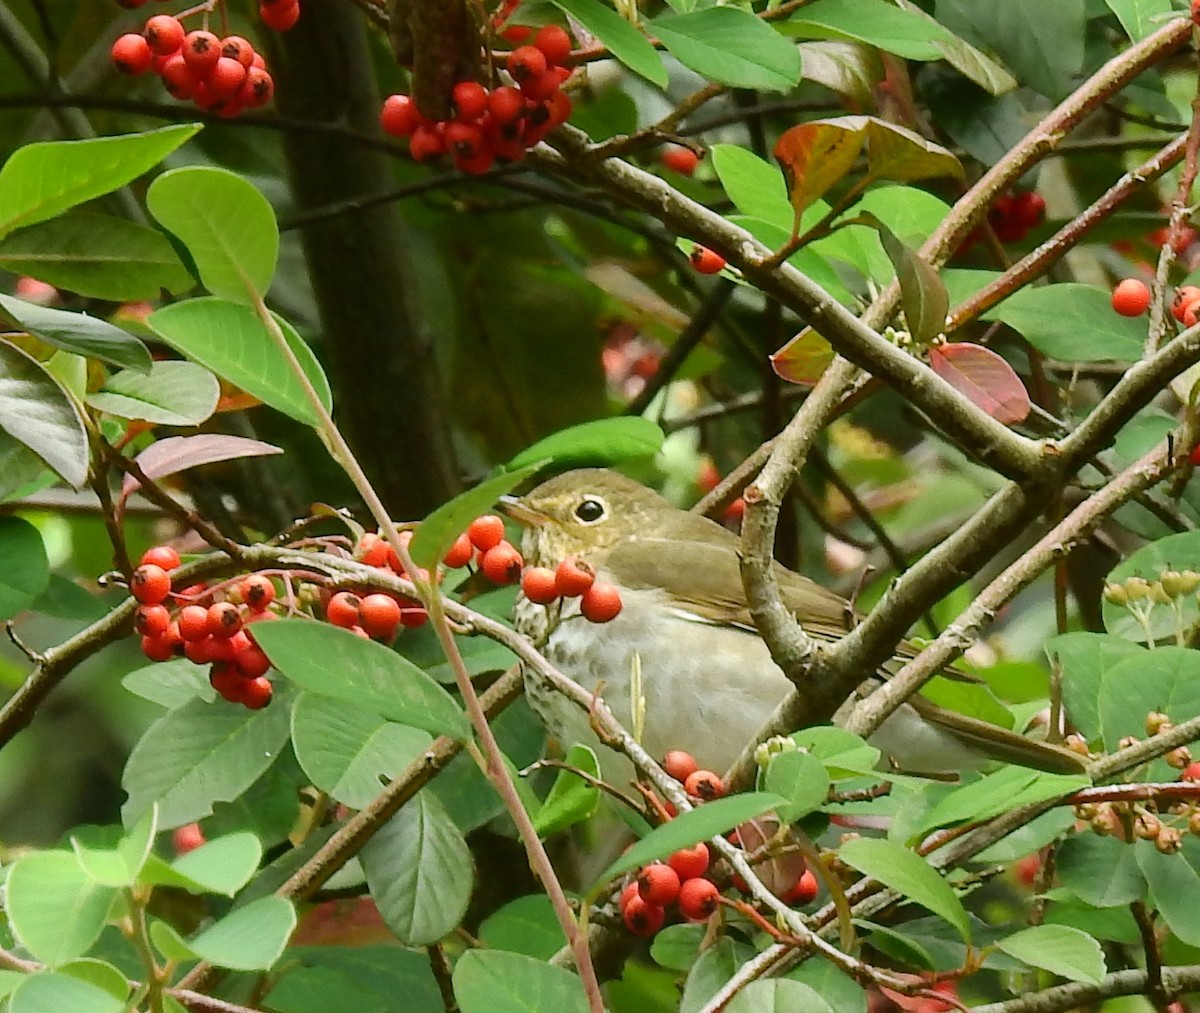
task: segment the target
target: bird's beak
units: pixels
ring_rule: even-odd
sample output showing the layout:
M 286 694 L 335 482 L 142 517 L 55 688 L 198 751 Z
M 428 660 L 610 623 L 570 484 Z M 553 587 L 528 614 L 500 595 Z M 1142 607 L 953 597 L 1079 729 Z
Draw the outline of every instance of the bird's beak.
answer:
M 547 522 L 549 518 L 544 514 L 529 507 L 517 497 L 509 495 L 504 495 L 499 498 L 498 503 L 503 512 L 521 525 L 528 526 L 538 526 Z

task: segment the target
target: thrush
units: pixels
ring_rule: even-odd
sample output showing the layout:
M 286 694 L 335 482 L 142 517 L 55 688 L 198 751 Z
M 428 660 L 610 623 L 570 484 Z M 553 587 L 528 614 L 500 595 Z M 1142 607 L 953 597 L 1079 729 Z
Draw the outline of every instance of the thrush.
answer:
M 704 768 L 726 771 L 793 687 L 770 656 L 751 619 L 740 574 L 738 536 L 708 518 L 676 508 L 655 491 L 613 471 L 586 468 L 558 475 L 504 507 L 524 528 L 522 548 L 526 564 L 553 567 L 571 555 L 587 561 L 600 579 L 619 588 L 623 606 L 618 616 L 607 623 L 590 623 L 580 613 L 577 597 L 542 606 L 520 596 L 513 611 L 516 628 L 540 646 L 550 663 L 587 689 L 597 690 L 626 728 L 634 726 L 633 672 L 638 671 L 644 714 L 642 745 L 654 756 L 675 748 L 689 751 Z M 900 770 L 942 774 L 977 768 L 990 757 L 1055 772 L 1081 772 L 1083 759 L 1069 750 L 942 709 L 919 695 L 896 711 L 870 739 Z M 856 619 L 850 602 L 810 579 L 776 564 L 775 575 L 784 602 L 808 635 L 826 643 L 844 636 Z M 565 747 L 577 742 L 596 743 L 586 715 L 527 669 L 526 694 L 551 736 Z M 917 652 L 910 644 L 900 644 L 892 666 Z

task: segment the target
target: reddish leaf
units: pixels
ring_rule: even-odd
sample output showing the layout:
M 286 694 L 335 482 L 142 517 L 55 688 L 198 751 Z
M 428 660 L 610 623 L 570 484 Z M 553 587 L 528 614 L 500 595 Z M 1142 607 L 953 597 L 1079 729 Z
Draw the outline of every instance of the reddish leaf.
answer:
M 169 437 L 156 442 L 136 457 L 136 461 L 148 478 L 157 479 L 205 464 L 251 456 L 264 456 L 283 453 L 282 449 L 266 443 L 241 437 L 215 433 L 183 437 Z M 124 478 L 121 495 L 122 501 L 141 483 L 127 474 Z
M 1002 423 L 1009 424 L 1019 423 L 1028 416 L 1031 406 L 1029 396 L 1022 382 L 1009 364 L 998 354 L 980 345 L 968 343 L 954 343 L 930 347 L 930 363 L 934 371 L 977 406 Z
M 774 152 L 783 169 L 797 222 L 804 210 L 826 192 L 854 166 L 866 136 L 866 119 L 862 117 L 843 117 L 837 119 L 807 122 L 788 129 L 777 141 Z
M 788 382 L 810 386 L 815 384 L 833 359 L 835 354 L 827 341 L 810 328 L 806 328 L 769 357 L 773 368 L 780 378 Z

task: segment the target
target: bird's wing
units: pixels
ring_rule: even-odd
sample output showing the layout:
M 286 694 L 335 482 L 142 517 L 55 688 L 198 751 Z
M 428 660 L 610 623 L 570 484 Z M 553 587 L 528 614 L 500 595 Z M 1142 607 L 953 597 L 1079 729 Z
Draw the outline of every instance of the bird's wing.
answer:
M 685 608 L 707 621 L 735 625 L 754 631 L 742 584 L 735 538 L 716 542 L 640 535 L 610 550 L 608 567 L 621 583 L 635 589 L 663 588 Z M 806 578 L 777 565 L 776 574 L 782 594 L 795 611 L 804 611 L 803 627 L 810 635 L 825 640 L 837 640 L 853 627 L 854 616 L 848 602 L 843 597 Z

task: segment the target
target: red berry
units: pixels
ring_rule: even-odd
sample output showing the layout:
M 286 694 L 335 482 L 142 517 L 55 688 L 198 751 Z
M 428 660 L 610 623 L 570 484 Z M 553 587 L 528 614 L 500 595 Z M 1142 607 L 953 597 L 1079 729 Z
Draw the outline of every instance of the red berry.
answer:
M 374 532 L 366 532 L 359 541 L 357 555 L 360 561 L 366 565 L 381 568 L 388 565 L 390 547 L 386 540 Z
M 359 604 L 360 624 L 373 639 L 390 641 L 395 635 L 401 620 L 401 607 L 394 598 L 382 593 L 371 593 L 362 598 Z
M 239 670 L 230 662 L 218 662 L 213 664 L 209 674 L 209 680 L 210 684 L 222 698 L 230 702 L 239 702 L 244 684 L 246 680 Z
M 1170 311 L 1177 321 L 1183 322 L 1186 308 L 1190 304 L 1200 301 L 1200 287 L 1189 285 L 1177 288 Z
M 1151 303 L 1151 293 L 1145 282 L 1135 278 L 1128 278 L 1121 281 L 1112 292 L 1111 303 L 1113 310 L 1122 316 L 1133 317 L 1139 316 L 1145 312 Z
M 181 637 L 186 642 L 200 642 L 210 635 L 208 624 L 208 609 L 200 605 L 187 605 L 180 610 L 178 620 Z
M 198 80 L 196 74 L 188 65 L 181 54 L 177 53 L 167 59 L 162 66 L 160 73 L 165 89 L 174 97 L 181 100 L 190 100 L 194 95 Z
M 1192 0 L 1191 7 L 1191 17 L 1194 23 L 1200 25 L 1200 0 Z
M 380 124 L 385 133 L 400 138 L 411 136 L 421 122 L 421 118 L 410 95 L 394 94 L 385 99 L 380 114 Z
M 452 100 L 458 119 L 466 121 L 475 121 L 487 111 L 489 106 L 487 89 L 475 81 L 462 81 L 454 85 L 452 92 Z
M 702 841 L 690 847 L 681 849 L 668 856 L 667 863 L 678 875 L 682 881 L 694 879 L 704 875 L 710 865 L 710 856 L 707 844 Z
M 235 59 L 248 69 L 253 65 L 255 50 L 249 41 L 239 36 L 228 36 L 220 40 L 221 55 L 227 57 Z
M 1200 781 L 1200 761 L 1194 761 L 1182 769 L 1177 780 L 1184 781 Z
M 481 138 L 480 147 L 466 154 L 458 152 L 454 152 L 454 162 L 456 169 L 464 173 L 472 175 L 482 175 L 491 169 L 495 160 L 495 156 L 492 150 L 487 146 L 486 141 Z
M 167 15 L 155 15 L 148 19 L 143 29 L 143 34 L 152 52 L 157 55 L 164 56 L 171 55 L 181 48 L 185 35 L 185 30 L 177 18 Z
M 463 532 L 455 541 L 444 557 L 443 561 L 444 565 L 451 569 L 457 569 L 466 565 L 471 559 L 473 552 L 473 546 L 467 534 Z
M 267 706 L 271 701 L 273 694 L 273 688 L 271 683 L 264 675 L 251 679 L 245 680 L 241 688 L 240 702 L 249 709 L 258 710 Z
M 169 660 L 175 656 L 174 644 L 167 633 L 157 636 L 142 636 L 141 641 L 141 651 L 150 661 L 161 662 Z
M 702 246 L 698 245 L 692 249 L 689 259 L 694 269 L 699 273 L 709 275 L 718 273 L 725 268 L 726 262 L 722 256 L 714 251 Z
M 700 160 L 696 152 L 689 148 L 681 146 L 671 146 L 662 152 L 660 158 L 663 165 L 669 169 L 686 176 L 692 176 Z
M 251 574 L 244 577 L 238 586 L 238 593 L 244 603 L 253 611 L 258 612 L 264 610 L 274 601 L 276 593 L 273 581 L 261 574 Z
M 688 795 L 705 801 L 709 801 L 725 795 L 725 788 L 721 779 L 717 774 L 711 771 L 701 769 L 695 771 L 687 777 L 684 783 L 684 788 Z
M 172 834 L 172 844 L 174 852 L 178 856 L 185 854 L 201 846 L 206 843 L 206 838 L 198 823 L 192 822 L 176 828 Z
M 272 99 L 274 89 L 273 78 L 266 70 L 252 65 L 247 69 L 244 81 L 237 97 L 248 108 L 255 108 L 264 105 Z
M 639 872 L 636 880 L 640 897 L 649 904 L 659 907 L 665 907 L 675 902 L 680 893 L 680 879 L 677 873 L 666 864 L 656 863 L 645 867 Z
M 360 600 L 358 596 L 350 592 L 343 591 L 333 594 L 326 608 L 326 618 L 332 625 L 348 629 L 359 625 L 360 617 Z
M 682 750 L 672 750 L 665 754 L 661 764 L 665 772 L 670 776 L 681 783 L 685 782 L 688 777 L 698 769 L 698 763 L 690 753 Z
M 573 110 L 572 101 L 567 94 L 559 90 L 550 95 L 544 104 L 550 114 L 546 124 L 552 128 L 566 122 L 570 117 Z
M 1032 191 L 1026 191 L 1016 195 L 1014 200 L 1013 213 L 1016 220 L 1020 225 L 1026 228 L 1033 228 L 1041 224 L 1045 217 L 1045 200 L 1039 193 Z
M 499 516 L 489 514 L 475 518 L 469 526 L 466 533 L 473 546 L 480 551 L 487 551 L 500 543 L 504 537 L 504 522 Z
M 271 662 L 263 651 L 255 645 L 251 644 L 234 655 L 233 663 L 244 678 L 253 679 L 264 675 L 271 667 Z
M 277 620 L 281 617 L 272 611 L 265 610 L 257 612 L 252 611 L 247 615 L 243 617 L 243 628 L 252 642 L 256 642 L 251 625 L 265 621 L 273 621 Z
M 523 45 L 513 51 L 509 56 L 507 62 L 508 72 L 517 83 L 521 84 L 529 79 L 545 73 L 548 68 L 546 56 L 539 49 L 529 45 Z
M 538 30 L 532 43 L 545 57 L 547 64 L 551 66 L 561 65 L 571 53 L 572 43 L 570 36 L 564 29 L 556 25 L 547 25 Z
M 219 602 L 212 605 L 207 611 L 208 631 L 211 635 L 220 639 L 226 639 L 231 637 L 242 629 L 242 617 L 239 607 L 231 602 Z
M 171 622 L 169 610 L 163 605 L 157 604 L 141 605 L 135 610 L 134 621 L 135 630 L 142 636 L 151 638 L 160 637 L 167 632 Z
M 193 641 L 185 639 L 183 643 L 183 653 L 187 659 L 198 665 L 208 664 L 217 660 L 212 650 L 215 640 L 210 636 L 206 636 L 198 640 Z M 205 625 L 208 619 L 205 615 Z
M 413 607 L 409 608 L 402 608 L 401 613 L 401 625 L 407 628 L 415 629 L 424 626 L 428 621 L 428 611 L 423 607 Z
M 135 599 L 143 604 L 160 604 L 165 600 L 170 592 L 171 582 L 166 570 L 156 564 L 145 564 L 135 569 L 130 578 L 130 592 Z
M 245 81 L 247 72 L 246 68 L 235 59 L 221 55 L 212 69 L 206 82 L 209 89 L 213 95 L 225 99 L 230 99 L 238 95 Z
M 555 572 L 547 568 L 541 567 L 529 567 L 524 570 L 521 576 L 521 590 L 528 600 L 537 604 L 545 605 L 555 601 L 558 597 L 556 586 Z
M 811 870 L 805 869 L 794 885 L 780 897 L 783 902 L 790 905 L 802 906 L 812 902 L 816 897 L 819 891 L 818 881 Z
M 146 39 L 140 34 L 129 33 L 121 36 L 114 42 L 110 52 L 111 58 L 118 70 L 125 74 L 136 75 L 143 73 L 150 68 L 154 55 Z
M 501 585 L 513 584 L 519 580 L 524 563 L 520 552 L 507 541 L 502 542 L 486 550 L 480 558 L 480 568 L 486 577 L 494 583 Z
M 532 100 L 540 102 L 549 98 L 559 90 L 560 82 L 557 73 L 551 68 L 539 74 L 532 74 L 523 79 L 520 84 L 520 89 L 523 95 Z
M 582 595 L 592 587 L 596 578 L 595 570 L 586 561 L 571 556 L 564 559 L 558 566 L 555 573 L 557 595 L 561 597 L 576 597 Z
M 679 908 L 682 915 L 690 921 L 702 921 L 711 916 L 718 909 L 720 892 L 713 882 L 702 878 L 691 878 L 682 883 L 679 892 Z
M 190 67 L 201 77 L 206 77 L 221 57 L 219 38 L 212 33 L 201 29 L 188 34 L 183 41 L 182 54 Z
M 524 97 L 518 89 L 507 85 L 499 87 L 492 91 L 488 97 L 488 109 L 491 119 L 504 127 L 515 122 L 523 115 L 525 106 Z
M 468 123 L 456 120 L 446 123 L 443 136 L 449 152 L 457 158 L 469 159 L 485 148 L 486 144 L 483 129 L 477 123 Z
M 421 123 L 416 127 L 411 136 L 409 144 L 409 151 L 412 159 L 421 162 L 446 154 L 446 145 L 439 126 L 425 123 Z
M 504 29 L 501 33 L 502 37 L 507 41 L 513 43 L 523 43 L 531 37 L 533 33 L 533 29 L 527 26 L 515 25 Z
M 300 7 L 298 2 L 287 3 L 283 2 L 268 3 L 260 1 L 259 14 L 264 24 L 271 29 L 282 32 L 289 30 L 297 23 L 300 15 Z
M 615 618 L 623 608 L 619 590 L 614 585 L 596 583 L 580 597 L 580 610 L 585 618 L 594 623 L 606 623 Z
M 653 936 L 662 926 L 665 920 L 665 912 L 663 908 L 649 904 L 639 896 L 635 895 L 627 902 L 622 911 L 623 921 L 629 931 L 635 935 L 645 937 Z
M 238 655 L 252 646 L 252 642 L 245 630 L 239 630 L 231 636 L 226 637 L 211 635 L 207 642 L 207 651 L 213 661 L 221 662 L 234 663 Z

